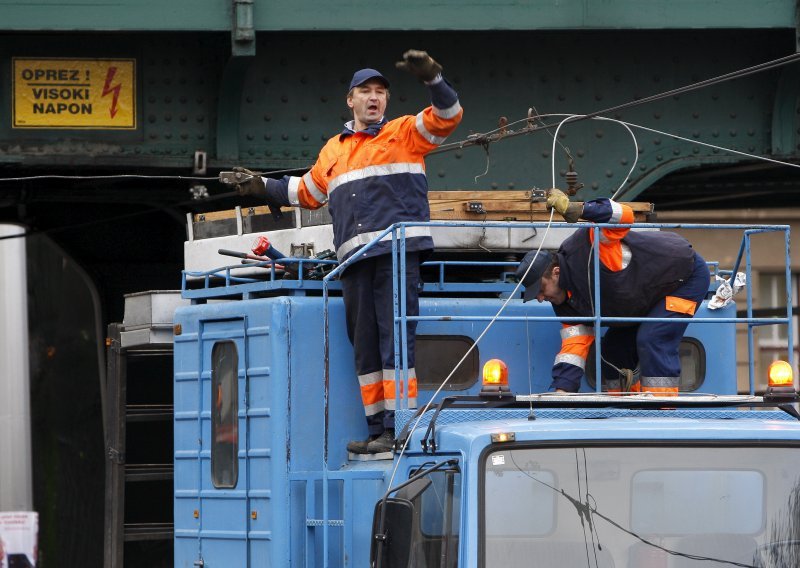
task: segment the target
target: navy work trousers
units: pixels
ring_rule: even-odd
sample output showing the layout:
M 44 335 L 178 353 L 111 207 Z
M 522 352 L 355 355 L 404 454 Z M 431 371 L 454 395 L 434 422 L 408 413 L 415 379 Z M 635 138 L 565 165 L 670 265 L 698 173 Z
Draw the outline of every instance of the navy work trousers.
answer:
M 394 382 L 395 354 L 394 349 L 394 319 L 392 255 L 388 254 L 358 261 L 346 269 L 341 279 L 346 316 L 348 336 L 354 348 L 356 370 L 359 380 L 370 436 L 380 435 L 387 428 L 394 428 L 394 411 L 395 407 Z M 419 253 L 413 252 L 406 255 L 406 315 L 415 316 L 419 314 L 420 263 Z M 407 322 L 407 343 L 409 378 L 408 392 L 410 406 L 416 397 L 416 375 L 414 371 L 413 393 L 411 376 L 415 363 L 415 336 L 417 321 Z
M 619 374 L 609 363 L 617 367 L 632 370 L 639 367 L 643 387 L 679 387 L 680 369 L 679 344 L 692 316 L 688 314 L 669 310 L 665 300 L 658 302 L 645 316 L 657 318 L 683 318 L 682 323 L 660 322 L 643 322 L 637 325 L 610 328 L 602 339 L 603 377 L 608 380 L 608 386 L 615 389 Z M 698 307 L 708 293 L 710 276 L 706 263 L 700 255 L 696 254 L 694 270 L 686 282 L 669 295 L 696 302 Z

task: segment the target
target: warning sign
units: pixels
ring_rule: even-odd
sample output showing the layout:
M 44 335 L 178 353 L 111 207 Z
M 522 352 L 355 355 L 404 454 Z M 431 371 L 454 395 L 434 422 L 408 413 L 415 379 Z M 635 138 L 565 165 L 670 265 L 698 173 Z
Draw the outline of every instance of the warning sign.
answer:
M 135 59 L 33 59 L 13 58 L 13 128 L 136 129 Z

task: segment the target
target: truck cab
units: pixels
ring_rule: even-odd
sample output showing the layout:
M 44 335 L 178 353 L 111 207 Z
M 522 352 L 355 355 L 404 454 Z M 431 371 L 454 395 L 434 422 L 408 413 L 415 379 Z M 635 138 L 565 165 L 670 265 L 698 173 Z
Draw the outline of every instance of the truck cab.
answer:
M 366 431 L 335 267 L 325 256 L 288 257 L 279 262 L 299 267 L 282 273 L 270 259 L 220 267 L 189 266 L 184 274 L 183 298 L 192 302 L 174 312 L 174 476 L 175 566 L 384 566 L 540 566 L 637 567 L 796 566 L 800 557 L 800 433 L 793 377 L 763 396 L 736 393 L 736 325 L 786 324 L 788 318 L 737 318 L 735 304 L 711 311 L 705 301 L 683 336 L 681 394 L 673 399 L 639 394 L 608 395 L 588 369 L 579 393 L 566 396 L 548 392 L 553 357 L 559 348 L 559 323 L 548 303 L 523 303 L 512 274 L 521 254 L 534 247 L 557 248 L 548 223 L 493 222 L 487 223 L 432 223 L 438 252 L 425 268 L 417 337 L 418 408 L 397 410 L 398 440 L 390 459 L 364 460 L 345 451 L 347 440 L 365 438 Z M 240 234 L 187 243 L 187 259 L 203 259 L 202 248 L 245 250 L 253 235 Z M 298 250 L 311 239 L 294 228 L 266 233 L 277 249 Z M 463 242 L 485 244 L 495 238 L 508 240 L 491 254 L 464 254 Z M 733 274 L 741 261 L 749 268 L 749 248 L 743 244 Z M 439 243 L 453 243 L 460 255 L 441 254 Z M 402 239 L 394 238 L 399 269 L 403 263 Z M 314 227 L 317 254 L 324 246 L 319 227 Z M 396 309 L 395 324 L 399 330 L 406 316 Z M 457 237 L 457 231 L 472 231 L 473 237 Z M 398 375 L 406 372 L 398 353 Z M 558 226 L 562 238 L 572 229 Z M 642 230 L 666 229 L 652 224 Z

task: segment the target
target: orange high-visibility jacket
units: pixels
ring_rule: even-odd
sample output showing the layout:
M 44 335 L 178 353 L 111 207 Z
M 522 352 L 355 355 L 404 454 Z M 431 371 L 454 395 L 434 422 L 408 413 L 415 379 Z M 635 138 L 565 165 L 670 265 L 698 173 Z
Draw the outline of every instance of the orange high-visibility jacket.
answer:
M 429 85 L 433 104 L 414 116 L 409 115 L 371 125 L 365 131 L 354 132 L 352 120 L 342 133 L 330 139 L 322 149 L 316 162 L 309 172 L 301 177 L 286 177 L 281 181 L 267 180 L 268 191 L 277 183 L 283 183 L 289 203 L 314 210 L 327 203 L 333 220 L 334 244 L 338 260 L 343 262 L 395 222 L 427 222 L 430 217 L 427 195 L 428 187 L 425 171 L 424 156 L 443 142 L 459 123 L 463 113 L 455 91 L 444 79 Z M 428 227 L 407 227 L 406 232 L 406 251 L 431 250 L 433 244 Z M 391 252 L 391 233 L 364 254 L 364 258 Z

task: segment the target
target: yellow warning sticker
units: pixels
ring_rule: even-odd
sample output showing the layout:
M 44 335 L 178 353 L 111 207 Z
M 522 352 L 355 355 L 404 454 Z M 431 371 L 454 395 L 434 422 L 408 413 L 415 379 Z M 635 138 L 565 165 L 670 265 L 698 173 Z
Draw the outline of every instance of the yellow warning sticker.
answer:
M 35 59 L 13 58 L 13 128 L 136 129 L 136 68 L 134 59 Z

